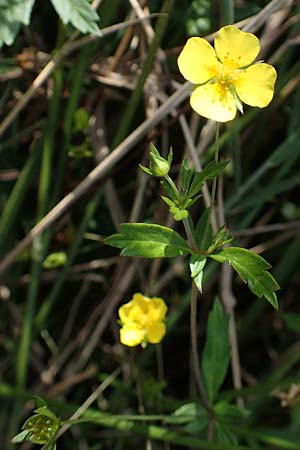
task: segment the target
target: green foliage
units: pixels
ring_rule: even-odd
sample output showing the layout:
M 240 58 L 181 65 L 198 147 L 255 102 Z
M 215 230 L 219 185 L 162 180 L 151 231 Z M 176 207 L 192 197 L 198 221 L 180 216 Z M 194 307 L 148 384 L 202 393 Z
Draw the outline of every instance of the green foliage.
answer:
M 56 450 L 56 439 L 61 423 L 60 419 L 53 414 L 49 409 L 45 401 L 39 397 L 36 397 L 36 401 L 38 408 L 34 410 L 34 414 L 26 420 L 22 427 L 22 432 L 13 437 L 12 443 L 20 443 L 28 440 L 35 444 L 44 444 L 42 450 Z
M 238 247 L 224 248 L 220 253 L 208 255 L 212 258 L 222 263 L 228 261 L 237 272 L 245 283 L 247 283 L 250 290 L 259 297 L 263 296 L 271 303 L 273 307 L 277 309 L 278 307 L 277 297 L 275 292 L 280 288 L 273 276 L 267 271 L 271 266 L 260 256 L 248 250 Z
M 206 250 L 211 246 L 213 239 L 213 232 L 210 220 L 211 209 L 207 208 L 202 214 L 196 225 L 194 233 L 194 238 L 197 248 L 202 250 Z
M 184 208 L 181 208 L 178 206 L 176 201 L 172 201 L 172 200 L 164 196 L 161 196 L 162 200 L 169 206 L 170 206 L 170 212 L 173 216 L 174 220 L 179 221 L 180 221 L 187 218 L 188 216 L 188 210 Z
M 215 161 L 210 162 L 201 172 L 197 172 L 188 165 L 186 159 L 183 159 L 181 166 L 181 183 L 182 191 L 180 192 L 168 175 L 172 158 L 169 153 L 168 161 L 161 158 L 156 149 L 155 150 L 155 158 L 160 158 L 159 162 L 163 165 L 161 171 L 157 171 L 154 174 L 154 161 L 152 164 L 153 167 L 149 169 L 140 166 L 144 171 L 151 175 L 164 177 L 162 184 L 170 198 L 162 196 L 163 201 L 170 206 L 170 212 L 176 221 L 183 220 L 188 217 L 188 209 L 202 196 L 199 193 L 205 182 L 218 176 L 224 169 L 229 162 L 216 163 Z
M 71 24 L 83 33 L 98 34 L 99 36 L 100 31 L 96 23 L 99 19 L 99 17 L 95 10 L 92 8 L 88 0 L 50 0 L 64 24 Z
M 67 258 L 67 254 L 64 252 L 56 252 L 49 254 L 46 258 L 43 263 L 43 267 L 46 269 L 53 269 L 64 266 L 66 264 Z
M 176 409 L 168 419 L 168 423 L 180 425 L 183 425 L 184 431 L 188 433 L 199 433 L 204 430 L 207 426 L 209 421 L 207 411 L 201 404 L 194 402 L 183 405 Z
M 217 297 L 214 302 L 213 308 L 208 317 L 206 341 L 202 358 L 202 367 L 204 380 L 209 400 L 213 403 L 223 382 L 226 375 L 230 359 L 229 321 L 229 317 L 225 313 Z
M 193 0 L 190 5 L 188 11 L 186 25 L 188 35 L 193 36 L 204 35 L 209 33 L 211 25 L 211 19 L 210 21 L 212 4 L 209 0 Z
M 104 243 L 124 250 L 120 253 L 125 256 L 131 256 L 153 258 L 165 257 L 167 258 L 186 254 L 191 251 L 186 242 L 178 233 L 171 229 L 160 225 L 139 223 L 128 223 L 120 225 L 120 233 L 111 236 L 105 239 Z
M 201 293 L 202 291 L 202 284 L 204 269 L 207 259 L 204 255 L 197 254 L 193 254 L 190 258 L 190 266 L 191 276 L 194 281 L 197 288 Z
M 4 44 L 11 45 L 14 41 L 19 31 L 21 25 L 29 25 L 32 11 L 35 1 L 36 0 L 0 0 L 0 47 Z M 96 23 L 99 19 L 97 12 L 93 9 L 88 0 L 50 0 L 57 13 L 60 17 L 64 24 L 71 24 L 82 33 L 101 34 L 99 28 Z
M 194 197 L 202 188 L 205 182 L 212 179 L 216 178 L 225 168 L 228 164 L 229 161 L 220 162 L 219 164 L 214 161 L 212 161 L 203 168 L 201 172 L 196 172 L 194 171 L 190 185 L 187 191 L 187 195 L 190 197 Z
M 21 25 L 29 25 L 31 13 L 35 0 L 0 0 L 0 48 L 3 44 L 10 45 L 13 43 Z
M 234 239 L 233 237 L 226 228 L 227 227 L 221 227 L 217 232 L 213 239 L 211 244 L 207 250 L 208 254 L 213 252 L 214 251 L 218 248 L 222 247 L 229 243 Z

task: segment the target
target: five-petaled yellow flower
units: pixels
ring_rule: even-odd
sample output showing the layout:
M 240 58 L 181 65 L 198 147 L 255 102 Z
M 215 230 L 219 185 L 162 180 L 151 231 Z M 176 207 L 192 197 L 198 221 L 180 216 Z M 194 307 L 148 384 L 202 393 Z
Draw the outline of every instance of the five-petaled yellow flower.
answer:
M 191 95 L 190 102 L 193 109 L 200 115 L 218 122 L 226 122 L 234 119 L 238 108 L 242 112 L 242 102 L 248 105 L 262 108 L 268 105 L 272 99 L 274 92 L 274 86 L 277 74 L 275 69 L 270 65 L 263 63 L 253 63 L 260 50 L 259 38 L 250 33 L 243 32 L 233 26 L 225 26 L 219 30 L 214 41 L 215 49 L 204 39 L 197 37 L 193 37 L 188 40 L 178 59 L 179 70 L 185 78 L 194 84 L 198 85 Z
M 120 330 L 120 339 L 122 344 L 132 347 L 141 344 L 144 348 L 148 342 L 155 344 L 160 342 L 164 336 L 166 331 L 166 326 L 164 322 L 167 309 L 167 307 L 163 299 L 155 297 L 149 298 L 137 292 L 130 301 L 119 308 L 119 315 L 122 327 Z

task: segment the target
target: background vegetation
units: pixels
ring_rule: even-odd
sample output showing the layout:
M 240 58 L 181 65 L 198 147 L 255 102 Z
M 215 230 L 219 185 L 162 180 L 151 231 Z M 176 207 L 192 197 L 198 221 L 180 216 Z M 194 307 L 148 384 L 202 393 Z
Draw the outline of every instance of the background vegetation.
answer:
M 58 448 L 66 450 L 193 448 L 228 449 L 300 449 L 299 371 L 300 349 L 299 271 L 300 251 L 299 161 L 300 157 L 299 3 L 286 0 L 261 1 L 183 0 L 102 0 L 92 3 L 101 20 L 85 1 L 75 2 L 70 0 L 25 2 L 0 0 L 0 39 L 2 43 L 0 66 L 1 92 L 0 244 L 1 248 L 0 325 L 0 448 L 11 449 L 10 440 L 33 409 L 33 394 L 44 397 L 58 415 L 66 419 L 81 407 L 83 416 L 96 422 L 73 426 L 58 439 Z M 211 261 L 198 304 L 199 312 L 198 334 L 200 354 L 204 348 L 208 315 L 216 295 L 236 300 L 235 314 L 240 362 L 227 376 L 217 398 L 218 418 L 212 442 L 207 439 L 207 419 L 200 404 L 190 363 L 189 320 L 190 279 L 187 261 L 183 258 L 150 261 L 119 257 L 115 250 L 102 244 L 103 238 L 115 232 L 124 221 L 143 221 L 182 228 L 172 223 L 167 207 L 159 198 L 160 184 L 140 171 L 138 163 L 147 165 L 150 142 L 166 155 L 173 146 L 175 163 L 173 178 L 184 155 L 198 170 L 199 157 L 203 164 L 212 158 L 214 124 L 192 113 L 176 60 L 189 35 L 214 37 L 210 34 L 229 23 L 237 23 L 261 38 L 261 58 L 274 65 L 278 73 L 275 96 L 270 106 L 263 110 L 246 108 L 245 114 L 221 129 L 221 158 L 231 160 L 218 189 L 223 191 L 226 222 L 238 245 L 247 247 L 264 256 L 273 266 L 272 273 L 281 286 L 277 313 L 266 301 L 255 298 L 230 270 L 220 272 L 216 264 Z M 131 298 L 134 291 L 165 298 L 169 308 L 167 334 L 160 346 L 129 350 L 119 343 L 118 306 Z M 223 334 L 217 322 L 209 326 L 213 337 Z M 163 419 L 150 421 L 143 415 L 161 415 Z M 202 203 L 191 212 L 198 217 Z M 18 447 L 26 450 L 32 444 L 25 443 Z M 95 34 L 83 36 L 80 31 Z

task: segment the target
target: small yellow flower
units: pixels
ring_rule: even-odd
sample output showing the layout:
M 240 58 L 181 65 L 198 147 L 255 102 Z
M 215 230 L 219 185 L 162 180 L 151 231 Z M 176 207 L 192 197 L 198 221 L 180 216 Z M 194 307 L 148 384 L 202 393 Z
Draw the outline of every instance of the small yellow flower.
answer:
M 204 39 L 197 37 L 193 37 L 189 39 L 179 56 L 178 61 L 179 70 L 186 79 L 197 85 L 191 96 L 190 101 L 192 108 L 200 115 L 218 122 L 226 122 L 234 119 L 238 108 L 242 113 L 242 102 L 248 105 L 262 108 L 268 105 L 273 98 L 275 81 L 277 76 L 276 71 L 272 66 L 264 63 L 253 63 L 260 50 L 259 40 L 253 34 L 244 32 L 233 26 L 225 26 L 219 30 L 214 41 L 215 49 Z
M 155 297 L 149 298 L 137 292 L 130 301 L 119 308 L 119 315 L 122 327 L 120 330 L 120 339 L 122 344 L 132 347 L 141 344 L 144 346 L 149 342 L 155 344 L 160 342 L 164 336 L 166 331 L 166 327 L 164 322 L 167 309 L 167 307 L 163 299 Z

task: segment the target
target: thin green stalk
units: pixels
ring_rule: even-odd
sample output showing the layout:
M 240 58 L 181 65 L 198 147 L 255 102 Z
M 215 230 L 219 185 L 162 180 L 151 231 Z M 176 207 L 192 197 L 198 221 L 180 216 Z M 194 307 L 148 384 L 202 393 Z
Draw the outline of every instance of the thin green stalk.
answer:
M 219 155 L 220 145 L 219 141 L 220 133 L 220 123 L 218 122 L 216 122 L 215 141 L 215 153 L 214 158 L 216 163 L 220 162 L 219 161 Z M 216 190 L 217 184 L 217 179 L 216 176 L 213 180 L 211 196 L 210 207 L 211 212 L 214 207 Z
M 36 303 L 39 291 L 40 283 L 40 277 L 42 270 L 42 261 L 47 251 L 50 235 L 48 232 L 33 241 L 33 257 L 30 276 L 30 283 L 28 289 L 18 350 L 16 364 L 16 380 L 18 388 L 22 388 L 26 385 L 29 363 Z M 45 131 L 43 145 L 43 155 L 39 183 L 37 213 L 37 223 L 46 214 L 49 207 L 50 188 L 51 184 L 52 166 L 52 162 L 54 150 L 54 144 L 56 129 L 56 124 L 58 123 L 59 109 L 62 85 L 61 69 L 58 69 L 54 74 L 54 90 L 50 105 L 48 122 Z M 17 427 L 20 410 L 19 402 L 16 402 L 12 416 L 10 433 L 14 435 Z
M 20 212 L 26 194 L 32 182 L 34 173 L 37 167 L 37 165 L 40 159 L 41 150 L 40 142 L 34 143 L 32 151 L 19 176 L 5 205 L 0 218 L 0 251 L 2 254 L 5 250 L 9 236 Z
M 27 372 L 32 334 L 33 320 L 35 312 L 35 305 L 40 283 L 40 276 L 42 269 L 42 263 L 48 244 L 48 239 L 43 235 L 34 241 L 33 250 L 33 260 L 29 287 L 24 316 L 16 367 L 17 371 L 17 384 L 23 388 L 26 382 Z M 38 197 L 37 218 L 37 222 L 44 216 L 49 206 L 49 198 L 51 182 L 53 147 L 54 149 L 55 122 L 57 122 L 61 89 L 62 85 L 61 81 L 61 77 L 58 72 L 55 77 L 55 85 L 54 94 L 51 102 L 49 114 L 49 120 L 45 132 L 43 151 L 43 156 L 40 175 L 40 179 Z
M 156 53 L 164 34 L 167 25 L 168 15 L 171 10 L 175 0 L 164 0 L 160 13 L 162 14 L 158 19 L 157 25 L 155 29 L 155 35 L 147 52 L 147 55 L 144 63 L 141 69 L 141 74 L 130 98 L 113 141 L 112 147 L 115 148 L 126 136 L 132 120 L 136 112 L 136 110 L 141 98 L 144 84 L 152 68 Z
M 217 184 L 217 178 L 213 179 L 210 201 L 209 214 L 209 219 L 206 224 L 201 243 L 200 248 L 202 248 L 206 242 L 209 225 L 209 222 L 211 222 L 212 212 L 214 208 L 215 204 L 215 200 Z M 215 147 L 214 158 L 216 163 L 220 162 L 219 161 L 220 139 L 220 123 L 216 121 L 215 140 Z
M 241 184 L 242 176 L 241 166 L 240 151 L 237 126 L 236 127 L 236 122 L 235 120 L 228 124 L 228 125 L 227 129 L 229 133 L 229 144 L 232 156 L 233 168 L 234 179 L 235 189 L 237 190 Z
M 197 339 L 197 289 L 193 281 L 192 285 L 190 317 L 190 327 L 191 345 L 191 349 L 193 365 L 195 376 L 196 381 L 202 401 L 207 410 L 212 417 L 212 408 L 208 400 L 202 376 L 199 365 L 200 358 L 199 357 Z

